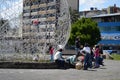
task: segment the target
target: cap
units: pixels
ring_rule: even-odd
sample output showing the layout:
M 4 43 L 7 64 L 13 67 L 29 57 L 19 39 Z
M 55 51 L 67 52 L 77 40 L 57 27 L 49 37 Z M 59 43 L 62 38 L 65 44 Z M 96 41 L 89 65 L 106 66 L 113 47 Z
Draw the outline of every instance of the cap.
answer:
M 63 46 L 62 45 L 58 45 L 58 50 L 61 49 L 63 49 Z

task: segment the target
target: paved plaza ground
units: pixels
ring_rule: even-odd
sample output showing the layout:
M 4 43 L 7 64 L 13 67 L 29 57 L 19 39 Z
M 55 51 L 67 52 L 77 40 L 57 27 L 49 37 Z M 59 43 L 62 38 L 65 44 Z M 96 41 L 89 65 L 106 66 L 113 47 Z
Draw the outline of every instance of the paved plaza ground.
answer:
M 120 61 L 108 60 L 103 61 L 105 62 L 105 66 L 101 66 L 100 68 L 96 69 L 90 69 L 85 71 L 85 70 L 68 69 L 64 70 L 58 69 L 0 69 L 0 80 L 120 80 Z

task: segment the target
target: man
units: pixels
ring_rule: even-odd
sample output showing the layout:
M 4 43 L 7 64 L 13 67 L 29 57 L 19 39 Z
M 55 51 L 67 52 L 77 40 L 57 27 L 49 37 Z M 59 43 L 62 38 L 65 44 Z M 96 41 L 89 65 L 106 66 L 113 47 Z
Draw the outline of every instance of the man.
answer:
M 88 43 L 86 43 L 82 51 L 82 53 L 86 54 L 85 55 L 84 64 L 84 70 L 87 70 L 88 68 L 92 68 L 92 61 L 91 54 L 91 50 Z
M 62 56 L 63 46 L 62 45 L 58 45 L 58 51 L 55 53 L 54 58 L 56 64 L 57 62 L 58 68 L 63 69 L 65 68 L 64 64 L 65 64 L 64 58 Z
M 76 54 L 78 54 L 80 50 L 80 46 L 81 46 L 79 37 L 78 36 L 75 40 L 75 46 Z

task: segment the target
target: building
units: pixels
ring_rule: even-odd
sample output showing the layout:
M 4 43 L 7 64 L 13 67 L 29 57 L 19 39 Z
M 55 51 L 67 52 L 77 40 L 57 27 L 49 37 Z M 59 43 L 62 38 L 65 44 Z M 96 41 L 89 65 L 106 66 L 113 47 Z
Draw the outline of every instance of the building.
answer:
M 46 39 L 47 41 L 46 45 L 47 44 L 55 42 L 54 41 L 52 37 L 52 36 L 54 32 L 52 29 L 56 27 L 54 26 L 57 25 L 56 18 L 57 20 L 58 16 L 57 14 L 58 14 L 60 10 L 60 0 L 35 0 L 27 1 L 29 0 L 24 0 L 23 3 L 23 26 L 22 30 L 23 42 L 24 40 L 23 44 L 23 48 L 25 49 L 29 49 L 24 51 L 28 51 L 28 53 L 35 53 L 32 51 L 41 51 L 36 48 L 40 47 L 38 48 L 40 49 L 41 46 L 42 48 L 44 44 L 43 44 Z
M 104 14 L 93 16 L 92 19 L 98 22 L 98 26 L 100 30 L 101 34 L 101 37 L 102 39 L 99 43 L 103 45 L 105 50 L 114 50 L 118 51 L 119 54 L 120 52 L 120 13 L 115 13 L 111 14 Z
M 116 6 L 116 4 L 113 5 L 115 6 L 109 6 L 107 9 L 108 14 L 115 13 L 116 13 L 120 12 L 120 8 Z
M 95 7 L 91 7 L 90 10 L 86 11 L 81 11 L 79 12 L 80 16 L 80 18 L 85 17 L 91 17 L 97 15 L 106 14 L 119 13 L 120 12 L 120 8 L 116 6 L 116 4 L 113 5 L 115 6 L 110 6 L 107 8 L 105 8 L 101 10 L 99 10 Z
M 90 10 L 86 11 L 81 11 L 79 12 L 80 18 L 85 17 L 91 17 L 97 15 L 103 14 L 107 14 L 107 11 L 105 10 L 98 10 L 96 7 L 95 9 L 91 8 Z
M 17 25 L 18 26 L 22 26 L 16 31 L 20 33 L 16 33 L 15 31 L 9 32 L 5 39 L 9 39 L 9 40 L 12 44 L 12 38 L 14 42 L 15 41 L 18 41 L 14 43 L 17 44 L 19 40 L 20 39 L 20 45 L 22 44 L 21 48 L 22 52 L 28 53 L 32 53 L 36 52 L 43 53 L 39 51 L 43 51 L 44 47 L 44 46 L 48 46 L 49 48 L 49 44 L 53 44 L 55 43 L 55 39 L 54 36 L 56 36 L 55 31 L 57 32 L 57 30 L 55 30 L 60 28 L 58 26 L 60 25 L 57 23 L 61 23 L 61 24 L 66 21 L 66 23 L 61 26 L 63 26 L 62 31 L 63 29 L 63 34 L 61 36 L 67 37 L 64 35 L 63 35 L 64 33 L 67 34 L 70 32 L 64 32 L 65 29 L 67 31 L 68 28 L 65 28 L 66 24 L 70 25 L 69 24 L 66 19 L 66 15 L 64 17 L 64 12 L 67 10 L 65 9 L 69 10 L 68 7 L 63 4 L 61 6 L 62 1 L 65 1 L 63 0 L 23 0 L 23 11 L 21 15 L 20 13 L 20 18 L 22 15 L 22 19 L 19 19 L 22 21 L 19 21 L 20 22 L 19 24 L 21 25 Z M 74 0 L 67 0 L 71 2 L 69 2 L 69 8 L 70 6 L 73 10 L 74 9 L 78 10 L 79 7 L 78 6 L 77 0 L 73 1 Z M 63 16 L 64 20 L 62 21 L 60 21 L 60 17 Z M 16 39 L 17 38 L 16 35 L 20 37 L 21 38 Z M 17 18 L 16 20 L 15 18 L 14 23 L 17 20 L 17 22 L 18 22 Z M 11 35 L 14 33 L 15 33 L 15 36 Z M 6 44 L 10 42 L 8 42 L 4 45 L 7 46 Z M 43 44 L 46 42 L 47 45 Z M 67 15 L 68 19 L 69 17 L 69 15 Z M 68 11 L 67 14 L 69 14 Z M 16 26 L 16 25 L 13 26 L 17 27 Z M 58 32 L 59 34 L 60 30 Z M 66 38 L 62 39 L 65 40 L 65 39 Z M 74 2 L 75 4 L 72 3 Z M 59 22 L 58 20 L 59 17 Z M 13 44 L 12 46 L 14 46 Z M 15 51 L 14 49 L 13 51 Z M 70 19 L 69 20 L 70 22 Z M 41 49 L 43 50 L 40 50 Z
M 27 0 L 23 0 L 23 23 L 22 32 L 23 42 L 24 40 L 23 44 L 23 48 L 26 49 L 24 50 L 29 52 L 27 53 L 34 53 L 33 51 L 39 51 L 37 52 L 43 51 L 38 49 L 43 49 L 45 45 L 44 46 L 45 41 L 48 47 L 49 47 L 50 44 L 54 44 L 55 42 L 55 35 L 56 37 L 55 30 L 56 32 L 58 28 L 59 29 L 60 24 L 58 23 L 63 23 L 63 21 L 59 21 L 60 19 L 60 17 L 64 19 L 66 16 L 64 18 L 65 11 L 67 11 L 63 8 L 66 8 L 68 10 L 70 10 L 65 7 L 65 4 L 62 2 L 65 0 L 29 0 L 31 1 Z M 73 9 L 78 9 L 78 6 L 76 5 L 74 6 L 73 4 L 69 6 Z M 75 0 L 75 4 L 79 4 L 76 2 L 79 0 Z M 70 3 L 74 0 L 70 0 L 70 2 L 68 3 Z M 63 25 L 65 26 L 64 23 Z M 63 28 L 62 30 L 64 30 Z
M 120 52 L 120 8 L 116 6 L 116 4 L 113 5 L 115 6 L 110 6 L 110 7 L 102 9 L 103 10 L 98 10 L 97 8 L 91 7 L 90 10 L 86 11 L 80 11 L 80 18 L 84 17 L 88 18 L 92 18 L 93 20 L 97 21 L 98 25 L 99 29 L 100 27 L 101 37 L 102 39 L 99 43 L 103 45 L 104 45 L 104 49 L 110 50 L 114 50 L 118 51 L 119 54 Z
M 70 6 L 72 10 L 78 10 L 79 12 L 79 0 L 67 0 L 68 2 L 69 8 Z

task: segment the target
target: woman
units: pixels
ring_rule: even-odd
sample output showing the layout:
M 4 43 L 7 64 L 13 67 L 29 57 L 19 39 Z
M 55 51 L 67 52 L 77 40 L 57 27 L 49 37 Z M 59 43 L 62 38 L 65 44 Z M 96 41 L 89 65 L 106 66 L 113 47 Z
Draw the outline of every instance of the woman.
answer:
M 96 45 L 95 48 L 94 52 L 95 62 L 95 67 L 93 68 L 99 68 L 100 65 L 99 64 L 100 50 L 98 45 Z
M 58 45 L 58 51 L 55 53 L 54 58 L 55 62 L 58 66 L 60 69 L 65 69 L 65 65 L 64 67 L 65 62 L 63 57 L 62 56 L 63 46 L 62 45 Z
M 51 45 L 49 48 L 49 52 L 51 57 L 50 61 L 51 60 L 52 63 L 54 61 L 53 58 L 54 49 Z

